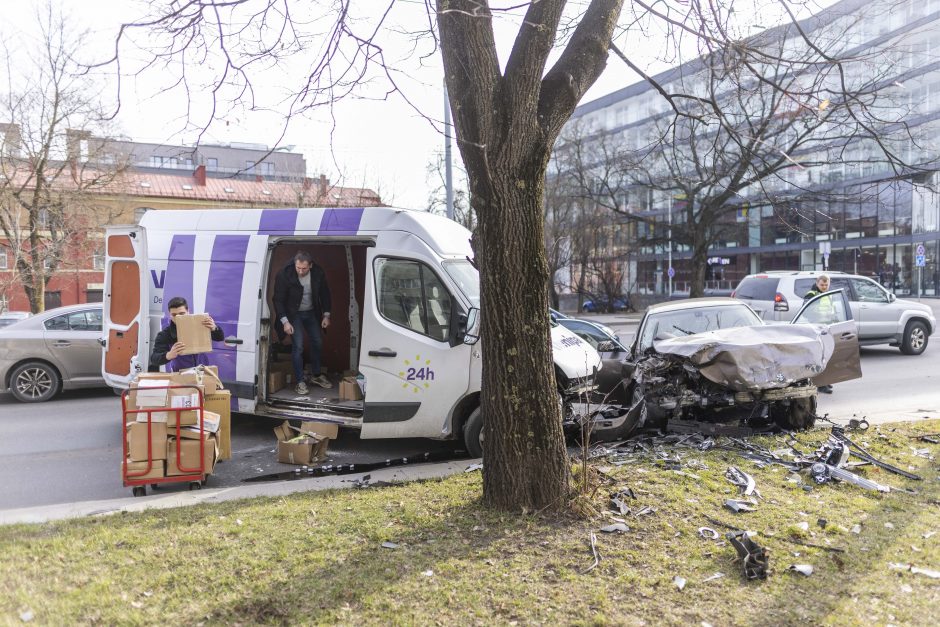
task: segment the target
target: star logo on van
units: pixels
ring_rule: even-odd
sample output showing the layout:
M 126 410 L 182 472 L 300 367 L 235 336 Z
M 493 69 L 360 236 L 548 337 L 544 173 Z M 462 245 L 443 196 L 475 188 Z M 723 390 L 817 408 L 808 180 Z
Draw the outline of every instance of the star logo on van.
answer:
M 399 371 L 398 376 L 403 380 L 402 388 L 411 388 L 414 394 L 430 388 L 430 383 L 435 380 L 435 373 L 431 366 L 431 359 L 422 360 L 420 355 L 416 355 L 413 360 L 406 359 L 403 361 L 405 370 Z

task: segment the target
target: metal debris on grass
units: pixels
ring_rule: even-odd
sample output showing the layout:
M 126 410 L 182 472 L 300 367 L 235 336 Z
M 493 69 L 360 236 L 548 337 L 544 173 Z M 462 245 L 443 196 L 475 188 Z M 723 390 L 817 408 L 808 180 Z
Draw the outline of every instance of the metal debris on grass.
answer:
M 925 569 L 905 563 L 889 563 L 889 568 L 897 570 L 901 570 L 910 572 L 913 574 L 918 574 L 926 576 L 933 579 L 940 579 L 940 571 Z
M 629 527 L 623 523 L 615 523 L 600 528 L 600 531 L 606 533 L 625 533 L 629 531 Z
M 382 548 L 393 549 L 397 549 L 399 548 L 399 544 L 390 541 L 386 541 L 381 544 Z
M 753 506 L 751 502 L 733 499 L 729 499 L 724 502 L 725 507 L 736 513 L 745 512 L 751 512 L 756 511 L 756 507 Z
M 788 570 L 796 572 L 808 577 L 812 575 L 814 571 L 814 566 L 807 564 L 794 564 L 789 567 Z
M 716 572 L 716 573 L 709 577 L 703 580 L 703 583 L 719 579 L 725 576 L 724 573 L 718 572 Z
M 470 465 L 466 468 L 464 472 L 468 473 L 473 472 L 478 470 L 482 470 L 484 464 L 480 463 L 475 463 Z
M 590 538 L 590 546 L 593 558 L 593 563 L 585 569 L 582 573 L 583 574 L 590 572 L 597 567 L 601 558 L 596 546 L 596 534 L 591 531 Z
M 680 592 L 683 590 L 686 584 L 686 579 L 678 575 L 673 578 L 673 582 Z
M 698 533 L 702 538 L 716 540 L 719 538 L 719 533 L 715 530 L 709 527 L 701 527 L 698 529 Z
M 726 471 L 725 475 L 727 479 L 740 488 L 741 492 L 746 496 L 755 495 L 759 497 L 760 495 L 756 488 L 756 483 L 753 477 L 734 466 L 730 466 Z
M 745 576 L 748 580 L 759 579 L 766 579 L 768 574 L 769 560 L 769 551 L 765 548 L 758 545 L 746 531 L 726 532 L 725 536 L 738 553 L 738 557 L 742 562 L 743 569 Z

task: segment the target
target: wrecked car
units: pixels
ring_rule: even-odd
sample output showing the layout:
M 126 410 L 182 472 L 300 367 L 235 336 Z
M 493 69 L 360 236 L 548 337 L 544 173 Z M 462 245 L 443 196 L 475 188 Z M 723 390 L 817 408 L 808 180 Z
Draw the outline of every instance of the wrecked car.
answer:
M 642 318 L 634 341 L 621 363 L 621 378 L 615 386 L 600 386 L 605 399 L 602 410 L 593 414 L 592 437 L 606 440 L 622 438 L 643 427 L 665 429 L 668 423 L 719 423 L 753 427 L 777 426 L 793 430 L 809 428 L 815 423 L 817 387 L 861 377 L 857 331 L 845 293 L 838 289 L 809 299 L 790 323 L 781 324 L 765 323 L 747 304 L 728 298 L 700 298 L 651 306 Z

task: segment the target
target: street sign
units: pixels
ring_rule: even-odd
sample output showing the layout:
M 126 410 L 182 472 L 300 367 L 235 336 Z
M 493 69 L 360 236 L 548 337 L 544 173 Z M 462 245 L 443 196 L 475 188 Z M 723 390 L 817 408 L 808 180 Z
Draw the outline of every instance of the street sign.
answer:
M 675 275 L 675 270 L 673 267 L 669 267 L 668 271 L 667 272 L 669 278 L 673 278 Z
M 915 258 L 915 266 L 919 267 L 923 267 L 926 265 L 925 260 L 925 255 L 921 254 L 917 254 Z
M 921 257 L 925 255 L 925 249 L 924 245 L 920 244 L 919 244 L 916 249 L 916 255 Z

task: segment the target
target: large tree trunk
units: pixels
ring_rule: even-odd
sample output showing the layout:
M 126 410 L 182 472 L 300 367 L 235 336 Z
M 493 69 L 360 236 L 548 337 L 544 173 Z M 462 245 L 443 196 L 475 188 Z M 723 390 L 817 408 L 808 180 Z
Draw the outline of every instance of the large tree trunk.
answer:
M 563 506 L 567 495 L 568 475 L 559 404 L 554 396 L 544 392 L 556 388 L 547 315 L 549 303 L 544 289 L 549 273 L 543 243 L 542 186 L 519 186 L 518 181 L 543 181 L 544 174 L 535 163 L 528 166 L 522 171 L 507 162 L 506 167 L 493 168 L 489 197 L 474 196 L 474 204 L 479 210 L 478 239 L 475 243 L 481 272 L 483 369 L 482 398 L 485 449 L 484 482 L 484 500 L 490 506 L 501 509 L 538 510 Z M 509 316 L 491 315 L 497 311 L 514 313 Z

